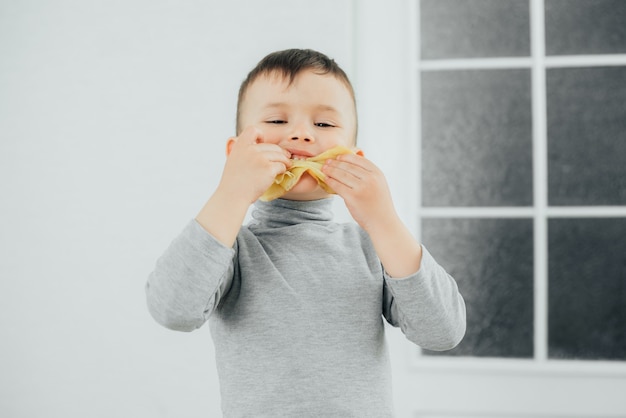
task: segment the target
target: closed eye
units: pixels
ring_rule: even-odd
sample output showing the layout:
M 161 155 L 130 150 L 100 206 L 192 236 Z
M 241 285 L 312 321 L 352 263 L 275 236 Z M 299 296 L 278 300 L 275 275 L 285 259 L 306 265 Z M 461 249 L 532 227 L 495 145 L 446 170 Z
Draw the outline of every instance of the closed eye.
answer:
M 287 122 L 288 121 L 280 120 L 268 120 L 270 121 L 266 121 L 266 123 L 273 124 L 286 124 Z

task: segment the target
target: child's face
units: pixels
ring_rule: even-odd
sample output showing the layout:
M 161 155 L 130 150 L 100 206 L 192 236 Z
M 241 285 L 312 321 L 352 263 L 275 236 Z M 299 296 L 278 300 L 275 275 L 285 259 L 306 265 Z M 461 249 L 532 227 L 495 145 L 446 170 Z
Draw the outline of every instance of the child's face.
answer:
M 329 74 L 319 75 L 308 69 L 297 75 L 292 84 L 279 74 L 262 75 L 250 84 L 241 105 L 240 118 L 242 127 L 255 126 L 263 133 L 262 142 L 277 144 L 292 153 L 292 158 L 304 158 L 314 156 L 338 145 L 349 147 L 354 146 L 356 133 L 356 118 L 354 102 L 350 92 L 343 82 Z M 294 200 L 310 200 L 323 198 L 328 196 L 307 173 L 283 198 Z

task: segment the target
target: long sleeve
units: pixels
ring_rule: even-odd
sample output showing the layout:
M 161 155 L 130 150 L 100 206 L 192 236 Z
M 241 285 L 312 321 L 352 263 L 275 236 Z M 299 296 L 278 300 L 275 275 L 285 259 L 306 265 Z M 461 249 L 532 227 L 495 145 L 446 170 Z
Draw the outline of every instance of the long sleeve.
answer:
M 440 351 L 454 348 L 462 339 L 465 333 L 466 325 L 465 303 L 459 292 L 455 281 L 434 259 L 423 246 L 422 262 L 418 272 L 411 276 L 401 279 L 393 279 L 385 274 L 384 299 L 384 316 L 393 326 L 399 326 L 408 339 L 423 348 Z
M 173 241 L 156 263 L 154 271 L 150 274 L 145 287 L 148 309 L 156 321 L 167 328 L 182 331 L 191 331 L 203 325 L 219 303 L 220 299 L 228 290 L 232 282 L 235 250 L 224 246 L 203 229 L 196 221 L 192 220 Z

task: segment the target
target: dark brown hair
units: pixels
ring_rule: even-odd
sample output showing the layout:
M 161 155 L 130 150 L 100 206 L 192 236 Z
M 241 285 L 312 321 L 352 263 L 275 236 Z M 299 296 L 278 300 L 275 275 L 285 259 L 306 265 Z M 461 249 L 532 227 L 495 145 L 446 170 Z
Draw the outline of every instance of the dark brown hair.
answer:
M 306 70 L 312 70 L 318 74 L 331 74 L 346 85 L 355 103 L 355 116 L 356 114 L 356 103 L 354 90 L 350 81 L 346 74 L 335 61 L 324 54 L 310 49 L 288 49 L 271 53 L 264 57 L 250 72 L 242 83 L 239 90 L 237 105 L 236 127 L 237 135 L 244 128 L 240 126 L 240 115 L 241 105 L 247 90 L 251 83 L 255 81 L 259 76 L 266 75 L 276 72 L 286 78 L 290 85 L 299 73 Z

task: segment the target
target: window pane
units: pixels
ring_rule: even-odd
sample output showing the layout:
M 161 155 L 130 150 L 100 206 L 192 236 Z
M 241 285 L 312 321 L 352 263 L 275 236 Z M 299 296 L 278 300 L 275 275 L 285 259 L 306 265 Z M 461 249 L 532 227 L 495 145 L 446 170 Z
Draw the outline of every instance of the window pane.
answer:
M 594 68 L 564 68 L 547 70 L 547 102 L 549 166 L 548 171 L 549 201 L 550 205 L 626 205 L 626 67 L 596 67 Z
M 608 218 L 603 219 L 549 219 L 549 358 L 626 360 L 626 218 Z
M 545 9 L 546 54 L 551 55 L 601 54 L 626 53 L 626 0 L 546 0 Z
M 421 40 L 421 59 L 495 57 L 530 56 L 529 15 L 529 0 L 422 0 L 420 10 Z
M 423 241 L 428 249 L 456 280 L 466 303 L 467 313 L 467 330 L 465 338 L 455 349 L 440 353 L 423 351 L 427 354 L 436 355 L 525 358 L 533 357 L 533 225 L 531 219 L 424 219 L 423 224 Z
M 530 71 L 526 69 L 503 70 L 447 71 L 422 73 L 422 137 L 423 205 L 428 206 L 517 206 L 532 205 L 532 127 Z

